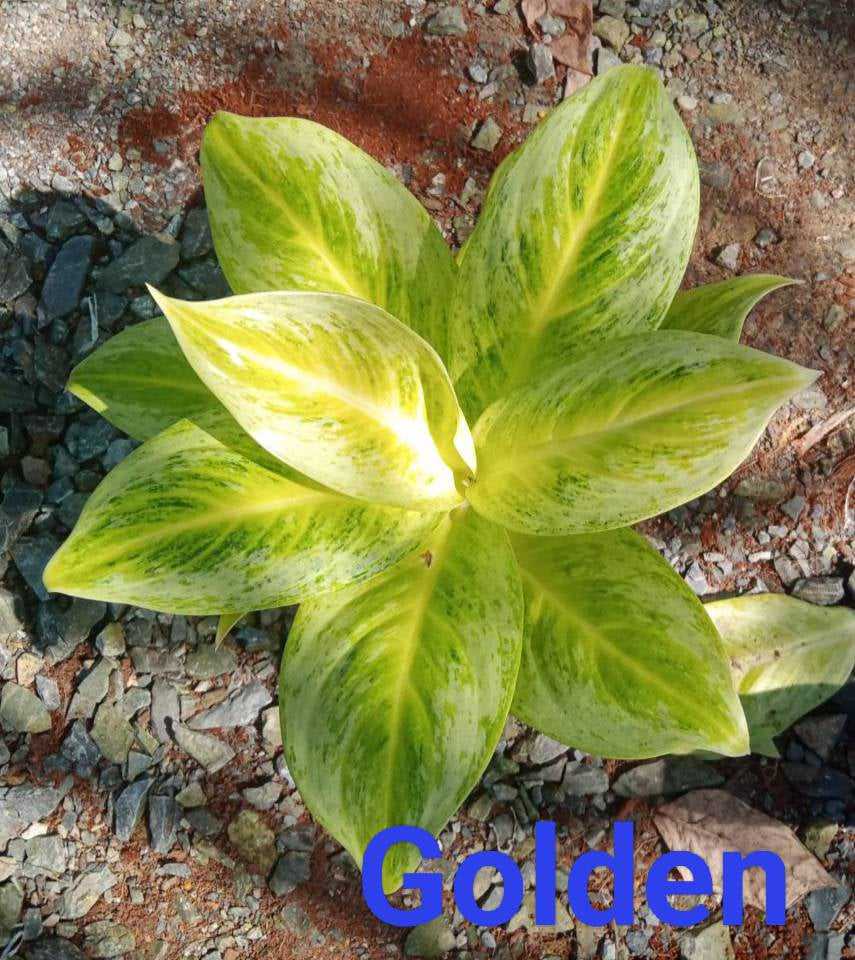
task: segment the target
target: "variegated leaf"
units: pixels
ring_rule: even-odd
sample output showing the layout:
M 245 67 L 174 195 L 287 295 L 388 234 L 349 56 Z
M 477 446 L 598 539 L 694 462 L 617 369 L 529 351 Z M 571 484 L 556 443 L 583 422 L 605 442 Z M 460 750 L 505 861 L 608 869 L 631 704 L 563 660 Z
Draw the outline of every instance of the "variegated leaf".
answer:
M 736 341 L 740 339 L 746 317 L 759 300 L 776 289 L 796 283 L 793 279 L 775 275 L 756 274 L 738 277 L 715 283 L 703 285 L 677 293 L 662 323 L 662 329 L 688 330 L 717 336 Z
M 74 368 L 66 388 L 115 425 L 136 440 L 147 440 L 183 418 L 192 419 L 222 409 L 221 405 L 197 376 L 185 358 L 165 318 L 160 317 L 131 326 L 114 336 Z
M 513 693 L 519 663 L 522 629 L 522 595 L 514 558 L 505 533 L 466 509 L 451 513 L 438 528 L 422 556 L 414 556 L 366 584 L 347 588 L 301 606 L 290 632 L 282 664 L 280 697 L 287 764 L 311 813 L 360 863 L 366 844 L 382 828 L 402 824 L 420 826 L 436 834 L 469 793 L 486 767 L 504 724 Z M 384 861 L 384 885 L 389 890 L 398 887 L 402 873 L 418 864 L 419 856 L 412 847 L 395 847 Z
M 46 568 L 43 580 L 48 590 L 88 598 L 136 605 L 169 612 L 192 614 L 254 610 L 290 604 L 376 574 L 418 548 L 438 522 L 440 517 L 358 502 L 313 484 L 282 467 L 263 466 L 271 459 L 262 449 L 253 460 L 194 424 L 182 421 L 144 444 L 118 465 L 91 495 L 74 530 Z
M 775 757 L 779 755 L 772 739 L 801 717 L 833 695 L 847 680 L 855 666 L 855 612 L 845 607 L 820 607 L 782 594 L 756 594 L 708 603 L 705 608 L 720 633 L 730 659 L 736 685 L 748 722 L 753 752 Z
M 628 65 L 609 71 L 560 104 L 497 170 L 475 229 L 461 252 L 454 310 L 455 340 L 449 369 L 470 422 L 491 402 L 537 375 L 545 359 L 598 339 L 657 328 L 680 284 L 691 249 L 697 220 L 699 191 L 697 165 L 689 136 L 654 70 Z
M 224 613 L 219 616 L 215 639 L 215 646 L 219 647 L 229 634 L 232 629 L 245 615 L 245 613 Z
M 218 259 L 235 293 L 287 290 L 334 292 L 354 295 L 376 304 L 418 331 L 447 362 L 447 306 L 456 268 L 446 243 L 424 208 L 385 168 L 341 135 L 309 120 L 294 118 L 250 118 L 219 112 L 206 127 L 201 154 L 206 200 Z
M 562 742 L 600 756 L 634 759 L 705 749 L 735 756 L 748 752 L 748 733 L 740 703 L 734 691 L 724 647 L 701 603 L 671 567 L 635 532 L 625 529 L 598 534 L 566 537 L 511 537 L 524 587 L 526 607 L 525 640 L 513 711 L 520 719 Z
M 474 430 L 479 463 L 478 479 L 466 492 L 475 509 L 495 522 L 519 532 L 555 535 L 613 529 L 664 512 L 709 490 L 725 478 L 748 455 L 775 409 L 789 396 L 811 384 L 817 374 L 789 362 L 716 337 L 681 331 L 663 331 L 602 342 L 544 371 L 538 381 L 493 404 L 481 417 Z
M 336 294 L 266 292 L 206 302 L 178 301 L 153 291 L 193 369 L 242 427 L 266 450 L 302 473 L 337 491 L 366 500 L 411 509 L 434 510 L 453 507 L 462 500 L 457 486 L 469 481 L 474 468 L 473 442 L 441 360 L 426 342 L 390 314 L 367 302 Z

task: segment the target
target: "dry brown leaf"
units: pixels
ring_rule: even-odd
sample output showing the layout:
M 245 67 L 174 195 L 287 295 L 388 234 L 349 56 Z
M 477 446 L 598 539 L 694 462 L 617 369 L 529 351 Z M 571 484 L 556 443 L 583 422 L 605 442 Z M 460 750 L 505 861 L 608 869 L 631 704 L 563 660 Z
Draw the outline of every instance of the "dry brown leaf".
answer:
M 780 857 L 786 868 L 786 894 L 788 907 L 814 889 L 835 885 L 835 881 L 786 825 L 759 812 L 724 790 L 704 789 L 691 792 L 673 802 L 660 806 L 654 814 L 655 824 L 667 846 L 672 850 L 686 850 L 701 856 L 708 866 L 712 875 L 715 893 L 721 894 L 723 851 L 735 851 L 745 855 L 758 850 L 770 851 Z M 744 875 L 745 902 L 761 909 L 765 907 L 765 874 L 759 870 L 747 870 Z
M 565 18 L 570 21 L 571 29 L 583 32 L 592 26 L 592 3 L 588 0 L 548 0 L 549 9 L 551 14 Z
M 575 71 L 591 75 L 588 38 L 577 36 L 574 32 L 570 31 L 554 40 L 550 48 L 554 60 L 567 66 Z
M 534 31 L 535 26 L 537 19 L 544 15 L 547 9 L 547 5 L 546 0 L 522 0 L 522 12 L 529 30 Z

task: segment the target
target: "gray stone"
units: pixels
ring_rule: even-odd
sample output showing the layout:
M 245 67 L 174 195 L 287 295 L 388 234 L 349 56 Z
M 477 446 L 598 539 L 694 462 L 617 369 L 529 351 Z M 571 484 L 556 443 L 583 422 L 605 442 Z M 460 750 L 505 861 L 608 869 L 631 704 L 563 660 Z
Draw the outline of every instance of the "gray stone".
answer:
M 151 847 L 156 853 L 167 854 L 176 843 L 176 829 L 181 813 L 179 806 L 172 797 L 165 795 L 153 795 L 149 800 L 148 824 Z
M 802 600 L 816 605 L 829 606 L 839 603 L 845 597 L 844 582 L 843 577 L 810 577 L 797 580 L 792 586 L 792 595 Z
M 550 763 L 567 752 L 567 747 L 558 741 L 551 738 L 539 732 L 534 738 L 528 750 L 528 760 L 530 764 L 537 766 Z
M 16 634 L 23 626 L 18 614 L 19 604 L 18 599 L 11 593 L 4 589 L 0 588 L 0 640 L 4 640 Z
M 798 520 L 806 505 L 806 499 L 800 495 L 796 495 L 781 505 L 781 510 L 794 521 Z
M 185 812 L 184 817 L 194 831 L 204 837 L 209 838 L 217 836 L 222 832 L 223 826 L 222 821 L 218 818 L 206 807 L 199 807 Z
M 708 19 L 704 14 L 698 13 L 689 13 L 682 21 L 683 29 L 694 39 L 696 39 L 710 28 Z
M 262 712 L 262 738 L 267 749 L 272 753 L 282 747 L 282 733 L 278 706 L 273 706 L 266 709 Z
M 133 730 L 119 708 L 115 704 L 105 703 L 98 709 L 91 732 L 92 738 L 105 758 L 113 763 L 124 764 L 134 740 Z
M 45 234 L 48 240 L 54 243 L 64 241 L 87 223 L 86 215 L 72 202 L 65 200 L 60 200 L 53 205 L 49 211 L 45 227 Z
M 443 36 L 465 36 L 467 32 L 467 26 L 463 11 L 459 6 L 447 5 L 439 9 L 425 24 L 425 32 L 432 35 Z
M 92 422 L 76 421 L 72 423 L 65 435 L 65 445 L 70 453 L 78 462 L 83 463 L 100 456 L 106 451 L 116 432 L 114 427 L 106 420 L 100 418 Z
M 498 145 L 503 133 L 502 129 L 496 121 L 491 117 L 487 117 L 481 124 L 471 141 L 471 146 L 476 149 L 487 152 L 491 152 Z
M 95 642 L 96 647 L 104 657 L 117 658 L 123 657 L 126 651 L 126 647 L 122 625 L 117 622 L 110 622 L 99 633 Z
M 135 936 L 132 931 L 122 924 L 108 920 L 102 920 L 88 925 L 85 930 L 84 948 L 87 955 L 93 958 L 113 958 L 122 956 L 135 948 L 136 942 Z
M 270 781 L 259 786 L 243 789 L 242 794 L 247 802 L 257 809 L 263 811 L 272 809 L 280 797 L 282 790 L 282 785 L 273 781 Z
M 179 277 L 194 290 L 199 293 L 206 299 L 220 299 L 230 296 L 232 292 L 224 275 L 218 263 L 207 260 L 195 262 L 178 270 Z
M 456 938 L 446 918 L 441 916 L 425 924 L 414 927 L 406 938 L 404 949 L 405 955 L 409 957 L 438 958 L 445 955 L 456 947 Z
M 277 862 L 269 881 L 270 890 L 277 896 L 285 896 L 291 893 L 299 886 L 308 881 L 311 875 L 311 854 L 299 851 L 291 851 L 280 857 Z
M 851 893 L 847 885 L 841 884 L 836 886 L 826 887 L 812 891 L 806 898 L 805 902 L 810 918 L 815 930 L 821 932 L 827 931 L 835 921 L 840 912 L 849 900 Z
M 219 728 L 228 728 L 255 723 L 262 709 L 271 702 L 272 696 L 264 684 L 256 681 L 239 688 L 224 701 L 192 718 L 189 725 L 193 730 L 203 730 Z
M 101 289 L 120 294 L 129 288 L 147 283 L 158 285 L 179 263 L 180 247 L 175 241 L 169 241 L 153 236 L 140 237 L 120 258 L 109 265 L 98 277 L 96 286 Z
M 730 243 L 718 250 L 715 256 L 715 262 L 719 265 L 733 272 L 738 269 L 741 252 L 741 244 L 737 243 Z
M 83 778 L 91 777 L 101 757 L 101 752 L 97 745 L 87 731 L 85 721 L 79 720 L 73 724 L 60 749 L 61 754 L 67 761 L 77 775 Z
M 62 919 L 71 920 L 79 919 L 86 915 L 100 898 L 105 893 L 115 885 L 118 879 L 106 865 L 101 865 L 90 868 L 76 878 L 64 895 L 57 911 Z
M 185 667 L 189 675 L 197 679 L 210 679 L 224 674 L 231 673 L 235 670 L 237 663 L 234 653 L 226 646 L 218 647 L 214 644 L 203 644 L 186 656 Z
M 555 77 L 555 71 L 552 53 L 548 45 L 541 43 L 532 43 L 528 51 L 527 62 L 529 70 L 536 83 L 541 84 Z
M 33 823 L 46 818 L 51 815 L 71 787 L 73 781 L 69 777 L 59 788 L 45 787 L 37 787 L 21 785 L 4 790 L 0 787 L 0 850 L 5 849 L 9 841 L 18 836 Z
M 157 677 L 152 685 L 152 696 L 150 722 L 153 734 L 162 744 L 171 742 L 170 727 L 180 719 L 180 704 L 178 692 L 175 686 L 167 680 Z
M 123 789 L 114 803 L 115 824 L 114 829 L 115 834 L 120 841 L 125 842 L 129 840 L 143 813 L 146 805 L 148 794 L 153 784 L 153 780 L 149 778 L 141 778 Z
M 625 797 L 645 797 L 659 795 L 670 795 L 704 787 L 714 787 L 723 784 L 725 780 L 712 765 L 694 757 L 667 757 L 636 766 L 620 775 L 612 786 L 615 793 Z
M 29 288 L 32 281 L 25 258 L 14 253 L 4 253 L 0 249 L 0 303 L 13 301 L 24 294 Z
M 176 722 L 173 726 L 175 739 L 180 748 L 188 754 L 210 773 L 214 773 L 228 764 L 235 757 L 235 752 L 229 745 L 214 737 L 188 728 Z
M 769 227 L 764 227 L 759 230 L 754 237 L 754 241 L 755 245 L 761 248 L 765 248 L 771 245 L 778 243 L 780 239 L 776 231 Z
M 26 842 L 26 853 L 27 865 L 41 872 L 56 876 L 60 875 L 66 870 L 66 856 L 65 847 L 61 837 L 53 835 L 32 838 Z
M 719 921 L 698 932 L 693 931 L 682 936 L 679 941 L 680 954 L 681 960 L 731 960 L 735 957 L 729 930 Z
M 57 710 L 61 705 L 61 698 L 58 686 L 55 680 L 46 676 L 40 674 L 35 677 L 35 684 L 37 693 L 42 702 L 49 711 Z
M 187 213 L 181 236 L 181 257 L 185 260 L 193 259 L 207 255 L 213 250 L 213 244 L 209 220 L 206 208 L 194 208 Z
M 599 76 L 622 64 L 620 57 L 611 49 L 607 47 L 600 47 L 595 53 L 595 62 L 596 74 Z
M 609 786 L 608 777 L 604 769 L 600 767 L 587 766 L 566 770 L 561 786 L 562 790 L 567 794 L 573 796 L 580 796 L 601 794 L 607 791 Z
M 142 711 L 149 708 L 151 703 L 151 692 L 145 688 L 139 687 L 132 687 L 127 691 L 122 699 L 118 702 L 118 706 L 125 718 L 129 720 Z
M 52 725 L 49 711 L 38 697 L 29 690 L 12 682 L 5 682 L 0 696 L 0 727 L 11 732 L 35 734 L 44 733 L 50 730 Z
M 2 938 L 1 943 L 19 921 L 23 905 L 23 891 L 14 879 L 0 885 L 0 934 Z
M 167 650 L 160 650 L 142 646 L 133 646 L 130 652 L 135 671 L 139 673 L 156 675 L 171 674 L 177 674 L 182 672 L 182 666 L 176 654 Z
M 151 768 L 155 763 L 155 758 L 145 753 L 132 749 L 129 752 L 125 767 L 125 779 L 129 782 L 136 780 L 140 775 Z
M 106 657 L 101 657 L 97 662 L 77 685 L 77 689 L 69 707 L 67 715 L 69 719 L 88 718 L 94 714 L 96 708 L 105 698 L 109 690 L 110 678 L 117 665 L 116 661 Z
M 61 937 L 46 937 L 27 945 L 27 950 L 24 960 L 85 960 L 84 954 L 70 941 Z
M 230 841 L 250 869 L 266 877 L 270 872 L 276 860 L 276 847 L 274 834 L 257 812 L 243 809 L 228 825 L 228 836 Z
M 17 379 L 4 373 L 0 373 L 0 412 L 5 413 L 17 412 L 24 413 L 35 409 L 35 398 L 32 386 L 21 382 Z
M 46 317 L 53 319 L 67 316 L 78 308 L 83 290 L 91 265 L 94 243 L 90 236 L 78 236 L 67 241 L 59 251 L 45 279 L 41 294 L 40 306 Z
M 606 15 L 597 19 L 593 26 L 593 33 L 616 51 L 620 51 L 629 38 L 630 34 L 630 27 L 626 22 L 613 16 Z
M 12 547 L 11 551 L 13 560 L 18 570 L 24 579 L 39 599 L 46 600 L 49 595 L 42 581 L 42 574 L 48 562 L 59 547 L 59 542 L 47 533 L 35 537 L 19 539 Z
M 181 790 L 176 796 L 176 802 L 182 807 L 186 809 L 190 809 L 202 806 L 207 803 L 207 797 L 202 787 L 198 781 L 193 781 Z
M 802 742 L 823 760 L 827 760 L 840 738 L 847 723 L 847 715 L 842 713 L 807 718 L 796 724 L 794 729 Z

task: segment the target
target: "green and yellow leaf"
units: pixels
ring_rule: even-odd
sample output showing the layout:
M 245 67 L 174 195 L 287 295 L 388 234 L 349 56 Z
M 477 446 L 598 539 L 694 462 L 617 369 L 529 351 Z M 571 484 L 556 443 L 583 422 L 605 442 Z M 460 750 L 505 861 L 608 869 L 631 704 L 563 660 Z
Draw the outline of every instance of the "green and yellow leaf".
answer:
M 699 189 L 697 165 L 690 138 L 654 70 L 626 65 L 599 77 L 554 109 L 523 144 L 498 168 L 475 229 L 461 251 L 454 311 L 455 329 L 450 371 L 470 423 L 494 400 L 537 376 L 544 359 L 602 338 L 655 329 L 661 322 L 682 278 L 691 251 L 698 215 Z
M 448 247 L 425 209 L 383 166 L 339 134 L 309 120 L 294 118 L 250 118 L 219 112 L 206 127 L 201 154 L 206 199 L 217 256 L 232 289 L 237 293 L 285 290 L 344 293 L 359 297 L 378 305 L 417 331 L 447 361 L 447 307 L 456 267 Z
M 246 614 L 244 613 L 224 613 L 219 616 L 215 639 L 215 647 L 219 647 L 230 633 L 232 629 Z
M 735 683 L 747 717 L 753 752 L 775 757 L 779 755 L 773 739 L 797 720 L 836 693 L 849 677 L 855 665 L 855 612 L 845 607 L 820 607 L 782 594 L 753 594 L 709 603 L 704 607 L 720 633 L 730 659 Z
M 443 519 L 422 556 L 414 556 L 371 581 L 302 605 L 291 629 L 283 658 L 280 692 L 284 744 L 288 766 L 310 811 L 360 864 L 366 844 L 380 829 L 399 824 L 415 825 L 437 834 L 480 778 L 500 736 L 512 698 L 519 664 L 522 632 L 522 595 L 515 561 L 505 532 L 463 509 Z M 413 847 L 395 847 L 385 859 L 384 886 L 391 891 L 400 884 L 402 873 L 417 866 L 420 857 Z
M 457 489 L 473 475 L 474 463 L 472 440 L 443 364 L 432 348 L 408 327 L 378 307 L 356 298 L 334 294 L 272 292 L 205 302 L 178 301 L 153 291 L 194 371 L 249 435 L 271 454 L 325 486 L 360 499 L 412 509 L 435 510 L 453 507 L 463 499 Z
M 702 604 L 666 561 L 635 532 L 625 529 L 599 534 L 564 537 L 511 537 L 524 587 L 526 610 L 524 646 L 513 710 L 519 718 L 557 740 L 602 757 L 637 759 L 707 749 L 735 757 L 748 752 L 748 733 L 740 703 L 734 691 L 724 647 Z
M 74 368 L 66 388 L 128 435 L 140 441 L 149 439 L 181 419 L 194 419 L 222 409 L 221 405 L 197 376 L 185 358 L 165 318 L 161 317 L 136 324 L 115 335 Z
M 92 599 L 131 604 L 168 612 L 191 614 L 254 610 L 287 605 L 372 576 L 416 550 L 440 521 L 438 516 L 361 503 L 315 485 L 282 467 L 263 466 L 272 459 L 261 450 L 253 460 L 194 424 L 183 421 L 145 443 L 117 466 L 91 495 L 72 534 L 48 564 L 43 579 L 48 590 Z
M 662 323 L 662 329 L 687 330 L 721 337 L 739 342 L 746 317 L 759 300 L 775 290 L 798 282 L 790 278 L 774 275 L 756 274 L 733 278 L 720 282 L 703 285 L 677 293 Z
M 517 532 L 553 535 L 598 531 L 628 525 L 670 509 L 704 493 L 726 478 L 751 450 L 775 409 L 788 397 L 812 383 L 817 374 L 789 362 L 716 337 L 681 331 L 663 331 L 602 342 L 545 371 L 537 382 L 496 402 L 482 415 L 474 430 L 479 466 L 477 481 L 466 492 L 471 503 L 487 518 Z

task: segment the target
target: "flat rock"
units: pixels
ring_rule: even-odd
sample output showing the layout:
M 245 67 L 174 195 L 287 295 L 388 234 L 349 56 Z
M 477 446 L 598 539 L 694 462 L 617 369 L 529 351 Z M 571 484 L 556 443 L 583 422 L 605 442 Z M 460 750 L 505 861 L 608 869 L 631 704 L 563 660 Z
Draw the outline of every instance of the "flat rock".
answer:
M 67 760 L 68 764 L 79 777 L 87 778 L 92 775 L 101 757 L 101 751 L 87 730 L 85 721 L 79 720 L 73 723 L 60 748 L 60 754 Z
M 55 258 L 45 279 L 41 294 L 40 307 L 46 317 L 53 319 L 67 316 L 78 308 L 85 283 L 91 266 L 94 244 L 93 238 L 88 236 L 77 236 L 66 241 Z
M 92 738 L 97 745 L 104 757 L 113 763 L 124 764 L 134 740 L 134 732 L 118 706 L 110 703 L 103 703 L 98 710 L 91 732 Z
M 208 215 L 206 208 L 194 208 L 187 213 L 181 236 L 181 258 L 185 260 L 193 259 L 207 255 L 213 250 L 213 243 Z
M 26 855 L 27 865 L 40 872 L 55 876 L 62 874 L 66 868 L 66 854 L 64 842 L 58 835 L 48 835 L 32 838 L 26 842 Z
M 28 944 L 25 960 L 85 960 L 84 954 L 73 942 L 61 937 L 47 937 Z
M 440 916 L 426 924 L 420 925 L 413 928 L 406 938 L 404 950 L 406 956 L 411 957 L 436 958 L 443 956 L 455 948 L 456 944 L 456 938 L 448 922 L 445 917 Z
M 104 893 L 111 889 L 119 880 L 105 864 L 91 868 L 77 877 L 63 896 L 58 909 L 61 918 L 68 920 L 80 919 L 87 914 Z
M 85 930 L 84 948 L 87 955 L 93 958 L 113 958 L 122 956 L 134 948 L 136 944 L 135 936 L 132 931 L 122 924 L 108 920 L 103 920 L 88 925 Z
M 798 579 L 792 586 L 792 595 L 802 600 L 817 605 L 828 606 L 838 604 L 845 597 L 844 582 L 843 577 L 811 577 Z
M 291 851 L 280 857 L 277 862 L 269 881 L 270 890 L 277 896 L 285 896 L 293 892 L 296 888 L 309 880 L 311 873 L 311 855 L 305 852 L 297 851 Z
M 459 6 L 447 5 L 439 9 L 425 24 L 425 32 L 432 35 L 441 36 L 465 36 L 468 30 L 463 11 Z
M 177 688 L 170 682 L 162 678 L 156 678 L 152 684 L 151 697 L 151 728 L 154 735 L 162 744 L 171 742 L 170 727 L 180 719 L 180 702 Z
M 692 932 L 681 937 L 679 941 L 680 954 L 681 960 L 732 960 L 735 956 L 728 928 L 719 922 L 712 925 L 696 933 Z
M 180 254 L 180 246 L 174 241 L 170 242 L 153 236 L 147 236 L 139 239 L 126 250 L 121 256 L 102 271 L 98 277 L 96 284 L 97 288 L 120 294 L 130 287 L 142 285 L 146 283 L 158 284 L 178 265 Z
M 797 735 L 805 745 L 824 760 L 827 760 L 840 739 L 847 722 L 847 715 L 841 713 L 807 718 L 796 724 L 794 728 Z
M 153 780 L 149 778 L 142 778 L 131 783 L 123 789 L 117 798 L 114 805 L 115 826 L 114 830 L 115 834 L 120 841 L 125 842 L 129 840 L 142 816 L 149 792 L 153 784 Z
M 39 599 L 46 600 L 49 595 L 42 581 L 42 574 L 50 559 L 59 547 L 59 541 L 49 534 L 43 534 L 33 537 L 23 537 L 14 544 L 11 551 L 14 563 L 24 579 Z
M 600 767 L 585 766 L 566 770 L 561 786 L 565 794 L 572 796 L 581 796 L 602 794 L 608 790 L 609 782 L 605 770 Z
M 180 809 L 174 798 L 166 795 L 153 795 L 149 800 L 148 824 L 151 847 L 156 853 L 163 854 L 169 853 L 176 841 L 176 828 L 181 815 Z
M 213 644 L 205 644 L 188 654 L 185 660 L 185 667 L 189 675 L 197 679 L 210 679 L 224 674 L 231 673 L 235 670 L 237 663 L 234 653 L 227 647 L 223 646 L 217 647 Z
M 712 765 L 691 757 L 667 757 L 636 766 L 620 775 L 612 786 L 615 793 L 625 797 L 643 797 L 659 795 L 671 795 L 704 787 L 715 787 L 724 783 L 724 779 Z
M 180 748 L 188 754 L 210 773 L 214 773 L 229 763 L 235 755 L 235 751 L 227 744 L 213 736 L 192 730 L 183 725 L 177 723 L 173 725 L 175 739 Z
M 827 887 L 812 891 L 805 899 L 807 910 L 815 930 L 821 932 L 828 931 L 851 896 L 851 892 L 846 885 L 841 884 L 837 886 Z
M 228 836 L 230 841 L 249 868 L 265 876 L 270 873 L 277 856 L 275 835 L 258 813 L 250 810 L 242 810 L 228 825 Z
M 35 734 L 44 733 L 50 730 L 52 725 L 49 711 L 41 700 L 31 691 L 13 682 L 5 682 L 0 697 L 0 725 L 7 731 L 11 732 Z
M 226 700 L 190 719 L 189 726 L 195 730 L 203 730 L 219 728 L 228 728 L 255 723 L 262 709 L 272 701 L 272 695 L 262 683 L 255 681 L 237 689 Z

